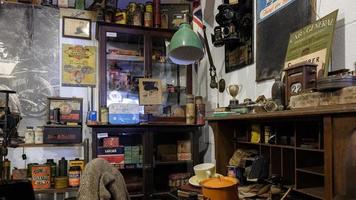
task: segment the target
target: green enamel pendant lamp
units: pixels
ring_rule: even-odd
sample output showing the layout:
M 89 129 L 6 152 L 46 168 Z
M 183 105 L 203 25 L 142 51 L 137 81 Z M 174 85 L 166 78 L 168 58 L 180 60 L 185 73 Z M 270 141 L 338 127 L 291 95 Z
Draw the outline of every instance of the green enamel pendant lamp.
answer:
M 204 55 L 204 53 L 202 43 L 200 39 L 196 33 L 192 30 L 190 25 L 187 23 L 182 23 L 179 28 L 179 29 L 173 36 L 170 43 L 169 47 L 169 51 L 168 55 L 172 62 L 176 64 L 183 65 L 189 65 L 194 63 L 200 60 Z

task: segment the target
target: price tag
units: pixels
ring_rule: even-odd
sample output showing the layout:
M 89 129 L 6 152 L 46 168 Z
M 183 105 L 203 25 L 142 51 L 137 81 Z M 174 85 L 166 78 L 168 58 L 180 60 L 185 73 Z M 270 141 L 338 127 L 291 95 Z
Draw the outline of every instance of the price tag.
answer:
M 106 32 L 106 36 L 108 37 L 112 37 L 116 38 L 117 37 L 117 33 L 115 32 Z
M 97 136 L 98 139 L 104 138 L 108 137 L 108 133 L 98 133 Z

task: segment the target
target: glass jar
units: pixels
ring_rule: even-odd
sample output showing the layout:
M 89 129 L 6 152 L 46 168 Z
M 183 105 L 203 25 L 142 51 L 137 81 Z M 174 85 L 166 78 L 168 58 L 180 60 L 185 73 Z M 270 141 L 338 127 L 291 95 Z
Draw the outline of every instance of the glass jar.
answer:
M 25 137 L 25 143 L 27 144 L 31 144 L 35 143 L 35 134 L 33 129 L 34 128 L 30 126 L 26 128 Z
M 36 127 L 35 131 L 34 132 L 35 144 L 43 144 L 43 128 L 41 127 Z

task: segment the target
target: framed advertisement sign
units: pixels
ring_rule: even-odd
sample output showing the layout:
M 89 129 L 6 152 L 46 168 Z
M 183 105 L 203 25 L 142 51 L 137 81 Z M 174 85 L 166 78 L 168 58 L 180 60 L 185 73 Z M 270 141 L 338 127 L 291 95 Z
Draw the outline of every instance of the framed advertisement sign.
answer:
M 320 19 L 314 22 L 291 34 L 290 36 L 284 67 L 285 69 L 294 64 L 305 61 L 311 62 L 317 64 L 317 69 L 318 73 L 317 77 L 324 76 L 328 76 L 328 68 L 330 60 L 331 51 L 334 33 L 337 18 L 338 10 L 337 10 Z
M 48 97 L 48 121 L 52 123 L 56 123 L 54 113 L 55 115 L 55 109 L 59 109 L 60 115 L 60 121 L 62 124 L 66 124 L 68 122 L 78 123 L 78 125 L 81 125 L 82 123 L 83 98 L 75 98 L 55 97 Z

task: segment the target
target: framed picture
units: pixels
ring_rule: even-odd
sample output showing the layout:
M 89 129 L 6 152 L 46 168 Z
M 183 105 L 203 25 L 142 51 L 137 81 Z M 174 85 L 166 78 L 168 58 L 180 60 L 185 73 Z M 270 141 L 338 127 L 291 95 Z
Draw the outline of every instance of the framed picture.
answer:
M 162 87 L 161 80 L 159 79 L 139 78 L 139 99 L 140 105 L 157 105 L 162 104 Z
M 89 19 L 79 18 L 69 17 L 63 16 L 63 37 L 77 38 L 82 39 L 86 39 L 91 40 L 91 20 Z
M 81 98 L 76 98 L 56 97 L 48 97 L 48 121 L 52 123 L 56 123 L 55 119 L 54 118 L 54 110 L 59 108 L 60 114 L 60 121 L 62 124 L 66 124 L 68 122 L 78 123 L 78 125 L 82 125 L 82 117 L 83 103 L 83 99 Z

